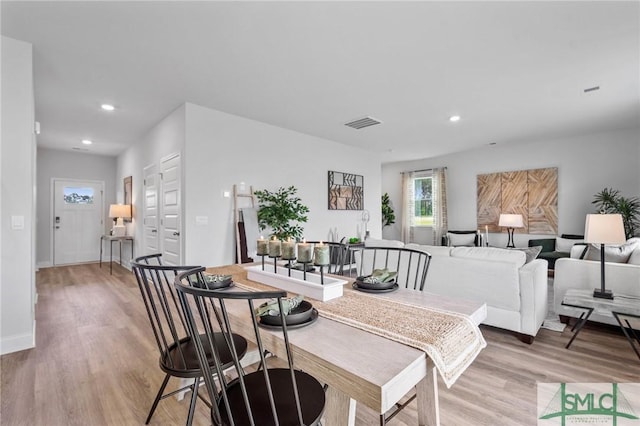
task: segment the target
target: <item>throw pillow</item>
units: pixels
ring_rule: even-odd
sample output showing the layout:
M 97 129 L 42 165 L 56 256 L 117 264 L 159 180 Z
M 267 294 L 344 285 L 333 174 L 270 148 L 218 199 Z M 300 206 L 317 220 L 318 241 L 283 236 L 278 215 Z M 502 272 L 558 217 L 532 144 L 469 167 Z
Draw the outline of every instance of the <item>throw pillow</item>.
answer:
M 475 239 L 476 235 L 475 233 L 465 234 L 461 234 L 447 233 L 448 243 L 449 241 L 449 246 L 455 246 L 453 247 L 462 246 L 467 246 L 471 247 L 475 246 Z
M 567 253 L 570 253 L 572 248 L 574 244 L 583 242 L 583 240 L 575 239 L 570 239 L 558 237 L 556 239 L 556 244 L 555 251 Z
M 632 238 L 625 243 L 621 245 L 605 246 L 605 261 L 615 263 L 627 263 L 633 252 L 637 247 L 640 247 L 640 239 L 636 238 Z M 590 244 L 588 249 L 584 257 L 585 260 L 589 260 L 600 261 L 600 245 L 596 244 Z
M 542 251 L 542 246 L 532 246 L 534 247 L 522 248 L 516 248 L 511 250 L 518 250 L 524 252 L 526 256 L 525 264 L 530 262 L 537 258 L 538 254 Z

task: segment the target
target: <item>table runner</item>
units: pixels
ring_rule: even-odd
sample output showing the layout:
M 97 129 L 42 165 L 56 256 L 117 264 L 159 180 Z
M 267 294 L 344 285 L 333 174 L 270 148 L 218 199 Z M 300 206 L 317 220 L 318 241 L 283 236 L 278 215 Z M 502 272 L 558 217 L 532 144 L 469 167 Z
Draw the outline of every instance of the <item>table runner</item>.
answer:
M 326 302 L 314 300 L 313 304 L 321 316 L 328 318 L 424 351 L 433 361 L 447 387 L 451 386 L 473 361 L 482 349 L 487 345 L 479 329 L 467 315 L 429 308 L 378 297 L 374 294 L 358 292 L 345 287 L 343 296 Z M 235 285 L 248 290 L 274 290 L 274 287 L 248 280 L 246 270 L 233 269 Z

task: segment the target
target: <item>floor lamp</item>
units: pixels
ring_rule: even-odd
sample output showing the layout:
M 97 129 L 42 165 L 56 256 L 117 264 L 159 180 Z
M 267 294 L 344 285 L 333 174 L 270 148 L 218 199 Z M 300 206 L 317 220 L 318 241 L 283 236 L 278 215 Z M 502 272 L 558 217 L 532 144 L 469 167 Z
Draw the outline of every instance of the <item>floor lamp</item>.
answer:
M 521 214 L 500 214 L 499 221 L 499 226 L 503 227 L 507 227 L 508 237 L 507 248 L 515 248 L 513 236 L 514 232 L 514 228 L 520 228 L 524 227 L 523 218 Z
M 594 290 L 593 297 L 609 299 L 613 299 L 613 293 L 605 288 L 605 244 L 623 244 L 626 240 L 622 216 L 619 214 L 588 214 L 586 218 L 585 229 L 585 243 L 600 244 L 601 280 L 601 288 Z

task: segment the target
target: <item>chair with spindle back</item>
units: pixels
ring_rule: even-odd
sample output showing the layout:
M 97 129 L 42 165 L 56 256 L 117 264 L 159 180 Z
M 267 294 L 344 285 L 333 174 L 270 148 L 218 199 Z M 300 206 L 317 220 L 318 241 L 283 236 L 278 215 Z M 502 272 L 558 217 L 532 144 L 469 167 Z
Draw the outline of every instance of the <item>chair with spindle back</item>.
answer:
M 222 373 L 224 365 L 216 347 L 208 344 L 211 340 L 203 339 L 195 343 L 206 388 L 212 401 L 211 417 L 214 425 L 256 425 L 265 426 L 278 425 L 283 426 L 318 425 L 324 410 L 325 398 L 323 386 L 312 376 L 294 368 L 292 354 L 288 338 L 286 321 L 282 321 L 280 326 L 272 326 L 264 332 L 255 315 L 255 309 L 264 299 L 276 299 L 281 313 L 286 292 L 282 291 L 249 292 L 243 291 L 218 291 L 195 287 L 189 284 L 198 278 L 204 267 L 180 273 L 174 281 L 186 319 L 191 331 L 204 330 L 208 337 L 221 332 L 230 342 L 235 328 L 242 324 L 244 334 L 248 337 L 251 329 L 253 335 L 248 338 L 257 344 L 264 369 L 245 374 L 241 368 L 239 357 L 231 344 L 233 361 L 231 370 L 236 369 L 237 377 L 230 381 Z M 284 338 L 275 344 L 285 344 L 283 349 L 286 354 L 287 368 L 275 368 L 267 366 L 264 355 L 264 341 L 274 343 L 276 333 Z M 213 352 L 214 364 L 208 362 L 207 352 Z M 212 380 L 216 373 L 219 380 Z
M 160 355 L 159 366 L 165 373 L 165 377 L 152 405 L 145 424 L 150 422 L 160 400 L 190 389 L 192 393 L 186 425 L 191 425 L 198 396 L 210 407 L 211 403 L 198 394 L 201 378 L 201 371 L 196 351 L 195 341 L 204 342 L 210 347 L 208 339 L 211 338 L 221 357 L 223 366 L 231 365 L 232 358 L 228 343 L 221 334 L 208 335 L 196 333 L 200 339 L 193 339 L 194 334 L 190 333 L 181 308 L 173 282 L 174 277 L 181 271 L 193 269 L 195 266 L 176 266 L 162 265 L 161 254 L 153 254 L 136 258 L 132 265 Z M 171 377 L 186 379 L 193 379 L 193 383 L 170 393 L 163 394 Z M 239 335 L 233 335 L 233 344 L 236 351 L 242 356 L 247 352 L 247 341 Z M 211 350 L 207 357 L 212 358 Z M 200 281 L 204 285 L 204 280 Z
M 395 279 L 397 284 L 402 287 L 423 291 L 431 259 L 431 255 L 423 251 L 405 248 L 393 247 L 372 247 L 368 246 L 355 251 L 354 254 L 358 276 L 364 276 L 371 275 L 375 269 L 387 269 L 397 273 Z
M 424 290 L 427 275 L 432 256 L 429 253 L 412 249 L 397 247 L 382 247 L 368 246 L 355 251 L 354 254 L 358 276 L 362 277 L 372 274 L 374 270 L 387 268 L 390 271 L 397 272 L 395 279 L 398 285 L 405 288 L 420 291 Z M 392 412 L 380 414 L 380 425 L 385 426 L 386 422 L 395 416 L 417 397 L 414 393 L 411 397 L 403 403 L 397 403 Z

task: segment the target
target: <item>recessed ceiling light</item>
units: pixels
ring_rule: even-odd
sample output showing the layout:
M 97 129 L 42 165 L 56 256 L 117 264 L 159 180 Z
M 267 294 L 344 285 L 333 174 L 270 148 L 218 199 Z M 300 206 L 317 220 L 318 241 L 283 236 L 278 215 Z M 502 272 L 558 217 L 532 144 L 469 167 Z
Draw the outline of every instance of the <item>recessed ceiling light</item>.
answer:
M 115 110 L 115 107 L 113 105 L 107 104 L 102 104 L 101 107 L 102 109 L 107 111 L 111 111 Z
M 81 141 L 83 142 L 82 143 L 85 145 L 91 145 L 93 142 L 91 140 L 85 139 Z
M 449 117 L 449 121 L 452 122 L 456 122 L 460 120 L 461 118 L 461 117 L 457 115 L 452 115 L 454 116 Z

